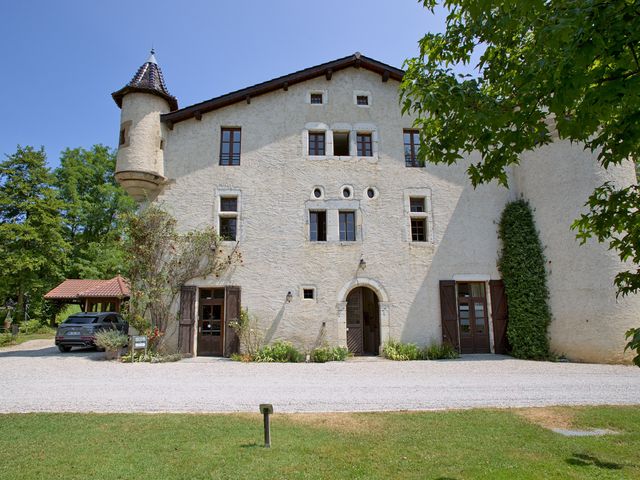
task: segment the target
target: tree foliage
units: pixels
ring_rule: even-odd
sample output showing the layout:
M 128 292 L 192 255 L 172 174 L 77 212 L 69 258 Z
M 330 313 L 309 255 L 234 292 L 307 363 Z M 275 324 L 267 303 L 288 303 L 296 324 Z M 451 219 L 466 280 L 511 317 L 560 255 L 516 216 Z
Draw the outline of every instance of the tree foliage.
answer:
M 481 160 L 470 166 L 468 172 L 473 185 L 495 180 L 507 185 L 507 166 L 518 163 L 521 153 L 552 142 L 551 131 L 556 128 L 560 138 L 582 143 L 586 149 L 596 153 L 604 168 L 631 159 L 637 161 L 640 144 L 640 2 L 636 0 L 532 0 L 525 2 L 477 0 L 444 0 L 449 12 L 444 33 L 428 33 L 419 42 L 419 55 L 406 61 L 406 72 L 401 87 L 402 109 L 416 115 L 421 138 L 418 156 L 421 161 L 452 164 L 471 152 L 480 152 Z M 637 184 L 628 187 L 605 184 L 594 191 L 587 203 L 588 211 L 572 225 L 581 240 L 594 236 L 616 250 L 623 261 L 633 261 L 633 267 L 615 278 L 618 292 L 623 295 L 637 292 L 640 287 L 640 231 L 637 214 L 640 198 Z M 478 55 L 477 76 L 455 74 L 454 67 L 471 62 Z M 433 11 L 437 0 L 423 0 L 424 6 Z
M 176 221 L 172 216 L 157 205 L 149 205 L 138 213 L 129 215 L 126 230 L 126 253 L 130 262 L 129 278 L 131 285 L 131 292 L 129 322 L 137 328 L 144 325 L 147 319 L 164 334 L 174 315 L 172 310 L 182 286 L 193 278 L 222 274 L 228 267 L 241 260 L 240 253 L 234 248 L 229 254 L 223 251 L 221 239 L 212 227 L 183 233 L 177 232 Z
M 503 212 L 499 227 L 499 234 L 502 244 L 502 252 L 498 263 L 498 267 L 505 285 L 509 310 L 509 318 L 507 333 L 512 355 L 518 358 L 544 359 L 549 357 L 549 344 L 547 336 L 547 330 L 551 317 L 548 302 L 549 293 L 546 282 L 545 260 L 542 247 L 536 229 L 532 211 L 528 203 L 523 200 L 508 203 Z
M 17 300 L 17 319 L 22 320 L 27 297 L 36 311 L 40 311 L 42 307 L 42 295 L 63 278 L 69 244 L 64 240 L 62 220 L 59 212 L 63 205 L 53 185 L 53 178 L 46 165 L 46 157 L 43 149 L 35 150 L 31 147 L 18 147 L 15 154 L 7 156 L 6 160 L 0 164 L 0 292 L 3 299 L 11 298 Z
M 115 153 L 103 145 L 95 145 L 88 150 L 82 148 L 68 149 L 62 152 L 59 167 L 55 170 L 56 184 L 64 205 L 61 211 L 64 222 L 65 237 L 71 246 L 69 267 L 66 273 L 69 278 L 108 278 L 120 273 L 126 274 L 125 258 L 121 240 L 124 217 L 135 209 L 135 201 L 115 182 Z

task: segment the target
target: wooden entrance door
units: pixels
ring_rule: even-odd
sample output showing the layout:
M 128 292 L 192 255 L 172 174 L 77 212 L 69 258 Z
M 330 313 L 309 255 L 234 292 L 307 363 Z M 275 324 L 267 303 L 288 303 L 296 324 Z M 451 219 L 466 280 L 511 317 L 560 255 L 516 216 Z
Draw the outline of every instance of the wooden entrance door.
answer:
M 485 286 L 484 283 L 457 283 L 458 295 L 458 309 L 459 337 L 461 353 L 490 353 L 488 320 L 487 315 Z
M 200 356 L 223 356 L 224 334 L 224 289 L 201 289 L 200 294 L 198 328 L 198 349 L 197 354 Z
M 355 355 L 375 355 L 379 354 L 380 335 L 379 320 L 379 301 L 375 292 L 367 287 L 359 287 L 350 292 L 347 298 L 347 344 L 349 351 Z

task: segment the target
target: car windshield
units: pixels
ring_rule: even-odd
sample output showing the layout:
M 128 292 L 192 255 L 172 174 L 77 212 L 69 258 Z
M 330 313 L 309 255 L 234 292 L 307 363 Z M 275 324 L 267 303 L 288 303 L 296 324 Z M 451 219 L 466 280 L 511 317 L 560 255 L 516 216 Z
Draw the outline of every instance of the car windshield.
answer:
M 98 319 L 99 318 L 94 316 L 88 317 L 80 317 L 72 316 L 68 318 L 62 323 L 67 324 L 87 324 L 96 323 Z

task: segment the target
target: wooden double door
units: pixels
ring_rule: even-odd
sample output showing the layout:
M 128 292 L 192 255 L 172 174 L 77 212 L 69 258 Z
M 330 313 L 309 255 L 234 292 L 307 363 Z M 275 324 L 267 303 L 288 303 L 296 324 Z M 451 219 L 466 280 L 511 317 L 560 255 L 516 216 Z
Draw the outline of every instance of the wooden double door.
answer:
M 485 284 L 480 282 L 458 283 L 457 287 L 458 295 L 458 316 L 460 340 L 460 347 L 461 353 L 490 353 L 489 327 L 486 303 Z
M 349 351 L 355 355 L 378 355 L 380 342 L 379 300 L 375 292 L 369 288 L 365 287 L 358 287 L 350 292 L 347 298 L 347 344 Z
M 181 288 L 180 303 L 180 312 L 178 336 L 178 346 L 181 353 L 191 355 L 195 354 L 205 356 L 228 356 L 239 351 L 239 339 L 236 332 L 230 325 L 239 320 L 241 309 L 241 290 L 239 286 L 231 286 L 211 288 L 198 288 L 194 286 L 185 286 Z

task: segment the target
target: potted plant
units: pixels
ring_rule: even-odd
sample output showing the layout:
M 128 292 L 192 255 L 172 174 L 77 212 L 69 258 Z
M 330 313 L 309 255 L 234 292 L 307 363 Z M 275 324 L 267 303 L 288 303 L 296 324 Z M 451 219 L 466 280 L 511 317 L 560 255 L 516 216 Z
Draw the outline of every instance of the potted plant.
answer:
M 128 335 L 125 334 L 116 330 L 106 330 L 95 333 L 95 343 L 97 347 L 105 350 L 106 359 L 109 360 L 118 359 L 120 356 L 122 348 L 126 346 L 128 342 Z

